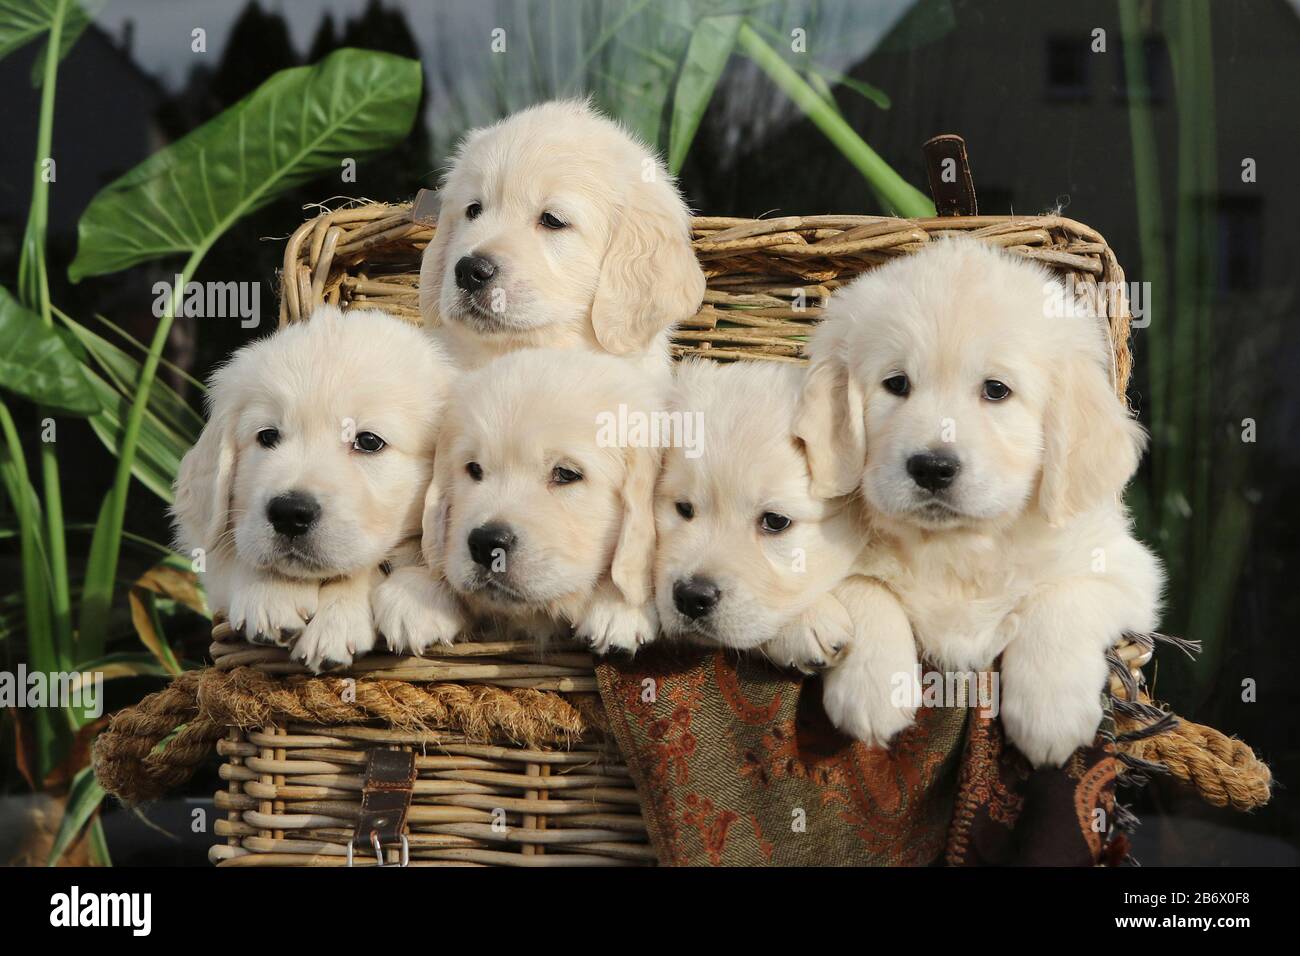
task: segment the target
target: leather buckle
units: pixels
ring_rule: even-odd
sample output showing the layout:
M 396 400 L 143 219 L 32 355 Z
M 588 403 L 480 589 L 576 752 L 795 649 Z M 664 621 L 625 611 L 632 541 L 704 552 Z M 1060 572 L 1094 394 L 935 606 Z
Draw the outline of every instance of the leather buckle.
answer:
M 383 849 L 385 845 L 401 844 L 401 867 L 409 863 L 409 840 L 404 831 L 416 777 L 415 756 L 412 751 L 375 748 L 367 752 L 361 804 L 353 834 L 347 848 L 348 866 L 353 865 L 353 849 L 369 846 L 375 854 L 378 865 L 384 866 Z
M 390 865 L 384 862 L 382 846 L 376 831 L 371 831 L 371 846 L 376 858 L 376 866 L 382 868 Z M 397 867 L 402 868 L 409 866 L 409 840 L 406 834 L 400 835 L 401 853 Z M 349 869 L 354 866 L 354 843 L 350 840 L 346 848 L 346 865 Z

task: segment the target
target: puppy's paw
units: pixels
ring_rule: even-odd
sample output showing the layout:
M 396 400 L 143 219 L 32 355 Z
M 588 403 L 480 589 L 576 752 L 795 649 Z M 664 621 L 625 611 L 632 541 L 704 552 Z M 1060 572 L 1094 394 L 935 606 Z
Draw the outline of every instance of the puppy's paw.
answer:
M 349 665 L 372 650 L 376 639 L 370 603 L 366 598 L 349 595 L 323 601 L 314 617 L 308 623 L 292 649 L 292 657 L 316 673 Z
M 316 582 L 299 581 L 285 578 L 250 575 L 237 583 L 230 602 L 229 619 L 234 630 L 252 643 L 286 646 L 302 631 L 317 610 L 319 586 Z
M 618 600 L 598 597 L 594 599 L 583 618 L 575 624 L 575 638 L 586 645 L 595 653 L 603 655 L 615 651 L 632 655 L 641 646 L 654 640 L 658 632 L 658 617 L 652 602 L 635 607 Z
M 1001 719 L 1008 739 L 1028 760 L 1034 767 L 1058 767 L 1065 763 L 1076 749 L 1093 743 L 1103 715 L 1100 689 L 1094 692 L 1051 685 L 1051 682 L 1018 681 L 1009 683 L 1004 675 L 1001 708 Z
M 848 650 L 853 634 L 853 626 L 848 613 L 839 600 L 827 594 L 787 627 L 774 639 L 761 646 L 762 653 L 779 666 L 797 670 L 806 674 L 812 674 L 838 662 Z
M 427 568 L 413 566 L 395 571 L 376 586 L 372 598 L 376 628 L 384 637 L 389 648 L 396 654 L 420 655 L 426 648 L 436 644 L 451 645 L 466 626 L 466 621 L 454 597 L 445 586 L 433 578 Z
M 892 675 L 871 675 L 865 667 L 854 663 L 851 653 L 846 663 L 828 670 L 823 681 L 823 706 L 832 724 L 846 735 L 874 747 L 886 747 L 897 734 L 912 724 L 915 718 L 915 699 L 906 693 L 904 702 L 895 701 Z

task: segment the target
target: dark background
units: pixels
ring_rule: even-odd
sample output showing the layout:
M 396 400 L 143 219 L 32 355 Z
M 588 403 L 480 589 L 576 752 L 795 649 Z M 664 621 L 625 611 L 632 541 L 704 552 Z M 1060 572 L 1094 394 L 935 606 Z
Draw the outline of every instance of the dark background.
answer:
M 1300 774 L 1294 687 L 1300 665 L 1291 630 L 1300 618 L 1300 591 L 1294 584 L 1300 467 L 1300 324 L 1296 322 L 1299 198 L 1292 175 L 1300 141 L 1300 4 L 1281 0 L 1212 4 L 1214 187 L 1192 198 L 1210 212 L 1215 237 L 1209 260 L 1196 263 L 1214 323 L 1210 347 L 1198 349 L 1184 379 L 1208 400 L 1197 419 L 1210 492 L 1194 504 L 1215 511 L 1230 499 L 1248 503 L 1248 525 L 1230 546 L 1187 549 L 1164 629 L 1203 637 L 1207 652 L 1196 664 L 1165 648 L 1154 673 L 1156 692 L 1179 712 L 1247 740 L 1272 767 L 1279 784 L 1272 805 L 1249 816 L 1211 810 L 1160 782 L 1127 797 L 1145 823 L 1134 837 L 1142 863 L 1296 864 L 1300 809 L 1286 785 Z M 111 0 L 61 67 L 54 139 L 59 178 L 51 199 L 50 253 L 53 300 L 83 322 L 100 312 L 146 340 L 153 326 L 151 286 L 180 263 L 159 263 L 71 286 L 63 267 L 75 253 L 77 216 L 96 192 L 135 164 L 235 102 L 280 68 L 311 62 L 340 45 L 381 49 L 422 59 L 427 89 L 415 132 L 399 150 L 360 165 L 355 185 L 323 180 L 302 188 L 233 227 L 204 262 L 197 279 L 261 281 L 263 327 L 250 333 L 234 321 L 177 320 L 168 357 L 200 378 L 249 336 L 266 333 L 278 309 L 274 279 L 287 234 L 314 211 L 304 206 L 340 195 L 398 202 L 437 181 L 445 155 L 464 130 L 551 95 L 583 93 L 564 84 L 583 47 L 571 24 L 603 23 L 627 5 L 617 0 L 422 3 L 373 0 L 266 2 Z M 967 139 L 982 213 L 1033 213 L 1059 208 L 1104 234 L 1132 280 L 1144 280 L 1128 105 L 1116 2 L 845 1 L 773 4 L 763 16 L 780 30 L 806 25 L 811 53 L 830 69 L 874 86 L 889 96 L 888 110 L 841 85 L 835 99 L 849 124 L 910 182 L 925 188 L 919 145 L 936 132 L 958 132 Z M 733 55 L 682 171 L 682 185 L 693 208 L 714 215 L 882 213 L 858 172 L 751 63 Z M 28 198 L 38 99 L 29 79 L 34 46 L 0 62 L 0 280 L 12 289 Z M 1188 198 L 1180 182 L 1178 88 L 1158 3 L 1140 3 L 1168 255 L 1175 257 L 1177 210 Z M 190 804 L 177 799 L 146 812 L 172 840 L 124 812 L 111 813 L 105 823 L 117 862 L 201 862 L 210 836 L 189 833 Z M 60 439 L 68 520 L 92 522 L 113 462 L 86 426 Z M 1144 396 L 1153 328 L 1134 331 L 1135 369 L 1130 396 L 1158 446 L 1180 440 L 1152 424 Z M 166 516 L 155 497 L 135 488 L 126 528 L 166 541 Z M 1168 557 L 1165 519 L 1137 501 L 1140 534 Z M 1229 600 L 1211 622 L 1195 597 L 1219 581 L 1229 584 Z M 524 55 L 493 58 L 486 35 L 501 24 Z M 13 766 L 0 765 L 0 780 L 13 808 L 28 806 Z M 157 687 L 147 680 L 110 683 L 119 704 Z M 207 638 L 198 620 L 182 641 L 190 659 L 201 659 Z M 1157 314 L 1162 335 L 1176 335 L 1187 316 L 1172 308 Z M 200 25 L 209 33 L 206 55 L 190 52 L 190 31 Z M 209 773 L 192 786 L 190 801 L 202 801 L 218 784 Z M 617 75 L 597 98 L 620 113 Z M 1258 180 L 1244 184 L 1239 173 L 1245 156 L 1257 160 Z M 147 567 L 146 554 L 126 554 L 124 577 Z M 1257 442 L 1240 442 L 1240 422 L 1257 422 Z M 12 581 L 12 555 L 0 549 L 0 579 Z M 1096 28 L 1106 30 L 1106 52 L 1090 49 Z M 0 858 L 5 858 L 5 815 L 0 809 Z M 1256 701 L 1242 700 L 1247 680 L 1255 682 Z M 652 46 L 657 36 L 619 38 Z

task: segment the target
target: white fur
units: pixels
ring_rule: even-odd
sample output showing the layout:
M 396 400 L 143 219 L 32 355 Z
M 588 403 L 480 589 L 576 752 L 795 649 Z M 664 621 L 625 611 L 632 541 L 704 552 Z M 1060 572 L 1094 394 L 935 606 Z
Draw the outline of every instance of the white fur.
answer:
M 606 352 L 638 358 L 650 368 L 667 365 L 667 328 L 695 314 L 703 297 L 705 279 L 690 246 L 690 215 L 662 161 L 621 127 L 581 101 L 555 101 L 525 109 L 489 127 L 472 131 L 461 143 L 441 189 L 438 229 L 421 262 L 420 303 L 425 321 L 461 368 L 477 368 L 494 357 L 519 348 L 538 347 Z M 491 284 L 473 297 L 455 285 L 455 263 L 470 254 L 495 261 L 498 271 Z M 568 227 L 554 231 L 540 224 L 544 212 L 558 217 Z M 466 214 L 473 202 L 483 210 L 472 221 Z
M 657 628 L 651 591 L 651 569 L 654 547 L 653 490 L 661 453 L 654 447 L 600 447 L 597 415 L 604 410 L 615 414 L 620 404 L 644 413 L 658 409 L 662 401 L 660 379 L 612 356 L 578 351 L 524 350 L 506 355 L 459 378 L 448 411 L 433 487 L 426 501 L 424 550 L 435 575 L 441 573 L 474 612 L 510 630 L 525 629 L 541 635 L 574 627 L 577 636 L 598 652 L 618 649 L 630 652 L 654 638 Z M 491 574 L 473 562 L 468 541 L 471 530 L 490 523 L 508 524 L 518 541 Z M 557 466 L 580 473 L 581 480 L 559 485 L 554 479 Z M 471 461 L 483 470 L 481 481 L 469 474 Z
M 803 379 L 802 368 L 772 363 L 721 364 L 706 361 L 679 365 L 670 409 L 677 413 L 703 416 L 703 439 L 697 459 L 678 447 L 667 451 L 656 497 L 656 598 L 661 622 L 668 633 L 739 649 L 757 648 L 777 663 L 809 672 L 827 668 L 824 702 L 833 724 L 859 739 L 881 746 L 912 720 L 912 708 L 893 705 L 890 685 L 897 674 L 912 675 L 916 662 L 914 642 L 905 617 L 890 594 L 874 582 L 849 575 L 866 542 L 855 501 L 847 497 L 829 500 L 815 496 L 804 451 L 793 436 L 794 418 Z M 699 576 L 713 583 L 721 593 L 715 609 L 695 621 L 676 608 L 673 585 Z M 789 527 L 774 533 L 761 527 L 765 513 L 790 518 Z M 692 516 L 684 517 L 678 505 L 689 505 Z
M 368 590 L 380 564 L 394 555 L 401 541 L 419 534 L 422 495 L 431 475 L 439 422 L 451 371 L 442 353 L 417 327 L 375 311 L 356 311 L 344 316 L 336 307 L 319 308 L 308 322 L 289 326 L 240 350 L 213 376 L 209 397 L 209 419 L 195 447 L 183 458 L 176 484 L 175 517 L 180 548 L 204 553 L 204 582 L 212 610 L 228 612 L 232 624 L 253 641 L 294 645 L 294 654 L 315 669 L 348 662 L 374 646 Z M 288 540 L 275 533 L 266 514 L 269 500 L 289 491 L 308 493 L 321 505 L 321 516 L 306 535 Z M 387 442 L 381 450 L 368 454 L 355 447 L 355 435 L 372 432 Z M 257 434 L 268 427 L 279 430 L 279 442 L 269 448 L 259 443 Z
M 1049 304 L 1067 301 L 1057 279 L 1042 268 L 972 240 L 943 241 L 859 278 L 835 294 L 810 345 L 813 363 L 801 403 L 797 430 L 809 449 L 815 481 L 823 494 L 861 493 L 881 535 L 881 546 L 867 551 L 858 570 L 886 584 L 902 601 L 924 655 L 943 668 L 987 668 L 1002 654 L 1002 718 L 1010 740 L 1036 765 L 1059 764 L 1096 734 L 1106 673 L 1104 653 L 1124 632 L 1155 628 L 1163 574 L 1155 557 L 1134 539 L 1119 496 L 1139 461 L 1144 434 L 1112 390 L 1105 332 L 1095 317 L 1053 315 Z M 909 455 L 934 450 L 956 453 L 962 467 L 951 487 L 934 496 L 914 483 L 905 468 Z M 1012 395 L 996 403 L 981 395 L 989 378 L 1006 383 Z M 881 384 L 901 372 L 910 377 L 911 393 L 899 398 Z

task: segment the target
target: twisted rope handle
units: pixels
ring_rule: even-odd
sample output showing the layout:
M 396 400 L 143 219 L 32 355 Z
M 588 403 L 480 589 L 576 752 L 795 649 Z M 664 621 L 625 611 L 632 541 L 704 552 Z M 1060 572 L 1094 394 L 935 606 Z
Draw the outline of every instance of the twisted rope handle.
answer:
M 1152 659 L 1156 640 L 1164 641 L 1191 655 L 1199 651 L 1199 644 L 1161 634 L 1129 635 L 1110 654 L 1113 675 L 1110 688 L 1115 704 L 1117 751 L 1140 782 L 1148 772 L 1167 773 L 1193 789 L 1207 804 L 1246 812 L 1266 805 L 1271 797 L 1272 773 L 1245 742 L 1228 736 L 1214 728 L 1180 718 L 1154 703 L 1144 686 L 1145 679 L 1141 668 Z
M 1200 797 L 1213 806 L 1244 811 L 1254 810 L 1266 804 L 1271 796 L 1272 774 L 1267 765 L 1257 757 L 1248 745 L 1211 727 L 1182 720 L 1171 729 L 1153 736 L 1120 742 L 1119 750 L 1138 760 L 1162 765 L 1172 776 L 1193 788 Z M 1123 733 L 1139 732 L 1143 724 L 1134 720 L 1121 718 L 1116 724 Z
M 420 685 L 398 680 L 347 680 L 335 677 L 294 677 L 277 681 L 251 668 L 243 667 L 226 672 L 213 669 L 185 672 L 164 689 L 117 713 L 96 740 L 92 756 L 96 776 L 103 788 L 129 804 L 153 800 L 189 779 L 230 727 L 257 728 L 280 719 L 327 725 L 355 724 L 378 718 L 397 729 L 425 732 L 450 729 L 477 741 L 503 737 L 531 747 L 551 745 L 569 746 L 593 727 L 565 698 L 544 691 L 446 683 Z

